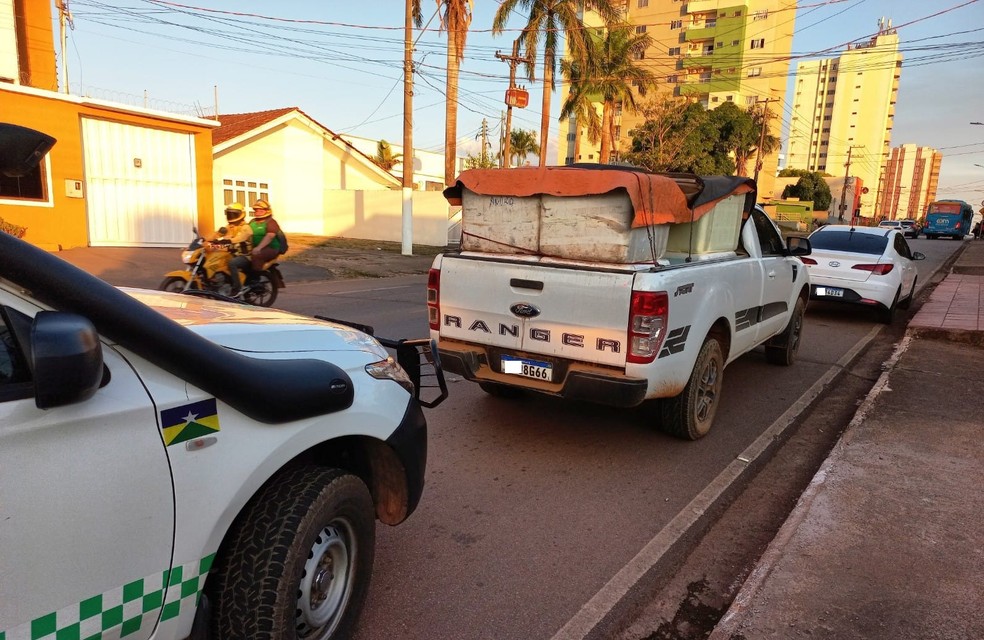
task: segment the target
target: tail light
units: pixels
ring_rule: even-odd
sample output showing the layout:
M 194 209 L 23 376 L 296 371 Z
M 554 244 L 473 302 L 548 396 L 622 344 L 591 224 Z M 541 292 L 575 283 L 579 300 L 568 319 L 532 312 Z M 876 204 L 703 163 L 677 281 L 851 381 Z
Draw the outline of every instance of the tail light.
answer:
M 628 322 L 628 336 L 629 348 L 626 358 L 628 363 L 643 364 L 651 363 L 655 359 L 664 340 L 667 331 L 668 317 L 668 294 L 664 292 L 633 291 L 631 301 L 630 314 Z
M 817 261 L 813 259 L 808 257 L 800 256 L 799 258 L 802 263 L 806 265 L 818 265 Z
M 883 275 L 887 274 L 893 270 L 894 265 L 890 263 L 883 264 L 863 264 L 855 265 L 851 268 L 856 270 L 869 271 L 875 275 Z
M 430 269 L 428 273 L 427 292 L 426 291 L 428 314 L 428 320 L 430 329 L 435 330 L 439 330 L 440 324 L 440 309 L 439 300 L 440 278 L 440 270 L 436 269 Z

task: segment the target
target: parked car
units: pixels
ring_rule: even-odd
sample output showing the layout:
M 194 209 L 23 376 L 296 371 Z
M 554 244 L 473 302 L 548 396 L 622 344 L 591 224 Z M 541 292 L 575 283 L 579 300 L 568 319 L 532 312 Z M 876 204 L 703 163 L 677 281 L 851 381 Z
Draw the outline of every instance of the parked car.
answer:
M 827 225 L 809 235 L 813 254 L 800 258 L 809 271 L 811 284 L 811 299 L 865 305 L 876 308 L 882 323 L 891 323 L 898 308 L 908 308 L 913 298 L 917 280 L 916 261 L 925 259 L 925 255 L 919 252 L 912 252 L 902 233 L 897 229 L 880 226 L 875 228 L 857 227 L 846 225 Z
M 921 227 L 917 221 L 913 219 L 904 219 L 898 221 L 901 226 L 901 231 L 905 237 L 911 238 L 915 239 L 919 237 L 921 231 Z
M 897 220 L 881 220 L 878 225 L 879 228 L 892 229 L 901 230 L 902 226 L 901 221 Z

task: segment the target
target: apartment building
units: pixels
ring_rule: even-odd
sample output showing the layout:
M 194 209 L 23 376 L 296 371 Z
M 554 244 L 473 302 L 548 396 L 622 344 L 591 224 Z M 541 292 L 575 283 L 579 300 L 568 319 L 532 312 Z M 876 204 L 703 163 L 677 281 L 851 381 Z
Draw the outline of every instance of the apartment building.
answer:
M 781 137 L 785 91 L 796 11 L 795 3 L 778 0 L 695 0 L 687 3 L 676 0 L 625 0 L 624 9 L 627 21 L 640 33 L 648 33 L 654 42 L 638 61 L 658 78 L 657 92 L 701 102 L 708 109 L 731 101 L 741 106 L 769 110 L 769 133 Z M 574 132 L 572 122 L 561 122 L 558 164 L 597 161 L 599 145 L 590 144 L 583 132 Z M 616 112 L 616 155 L 626 149 L 631 141 L 630 131 L 644 121 L 641 116 L 623 108 Z M 760 192 L 770 193 L 778 161 L 778 152 L 764 157 L 760 178 Z M 584 15 L 586 25 L 599 25 L 597 16 Z M 754 170 L 751 161 L 744 171 L 751 176 Z
M 791 102 L 792 112 L 786 161 L 789 168 L 821 171 L 836 175 L 848 175 L 860 178 L 864 185 L 877 186 L 883 179 L 889 148 L 903 56 L 898 52 L 899 39 L 889 20 L 881 19 L 878 34 L 864 42 L 852 43 L 839 57 L 802 62 L 797 65 Z M 870 189 L 861 198 L 860 208 L 862 217 L 875 217 L 878 213 L 876 205 L 876 189 Z
M 919 219 L 925 216 L 925 212 L 929 203 L 936 199 L 942 156 L 936 149 L 909 144 L 892 148 L 885 167 L 884 178 L 879 186 L 875 208 L 877 217 L 888 219 Z

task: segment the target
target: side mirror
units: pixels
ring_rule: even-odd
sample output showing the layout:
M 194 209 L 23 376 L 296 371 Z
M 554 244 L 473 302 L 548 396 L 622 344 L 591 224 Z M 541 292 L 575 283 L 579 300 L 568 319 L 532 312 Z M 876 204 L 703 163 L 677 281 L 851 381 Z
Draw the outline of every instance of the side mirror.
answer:
M 786 256 L 804 256 L 812 254 L 812 247 L 808 238 L 796 236 L 790 236 L 787 241 Z
M 921 252 L 914 252 L 912 255 L 912 259 L 915 260 L 923 260 L 927 257 Z
M 101 343 L 94 327 L 88 319 L 73 313 L 41 311 L 35 317 L 31 328 L 27 354 L 35 387 L 35 401 L 38 408 L 45 409 L 82 402 L 93 396 L 102 382 L 104 373 Z

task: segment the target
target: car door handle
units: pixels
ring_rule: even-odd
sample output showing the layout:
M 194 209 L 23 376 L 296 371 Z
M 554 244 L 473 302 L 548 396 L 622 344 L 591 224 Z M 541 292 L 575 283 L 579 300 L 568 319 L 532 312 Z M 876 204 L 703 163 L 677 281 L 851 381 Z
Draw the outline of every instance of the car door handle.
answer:
M 767 273 L 767 275 L 769 279 L 775 279 L 776 275 L 775 271 L 771 271 Z

